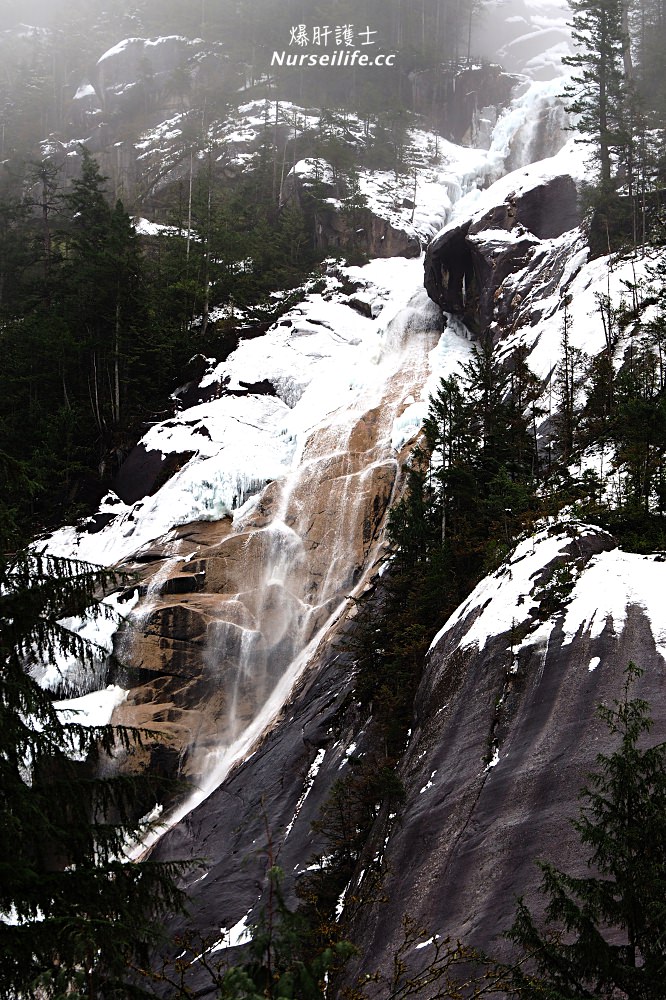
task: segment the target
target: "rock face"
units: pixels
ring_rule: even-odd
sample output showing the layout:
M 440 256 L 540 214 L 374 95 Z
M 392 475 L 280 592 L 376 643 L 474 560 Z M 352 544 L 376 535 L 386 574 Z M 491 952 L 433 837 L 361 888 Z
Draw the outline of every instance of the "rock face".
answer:
M 348 983 L 378 968 L 388 970 L 403 939 L 403 916 L 410 915 L 431 934 L 452 935 L 500 954 L 518 892 L 538 911 L 540 876 L 533 859 L 546 858 L 574 873 L 584 870 L 579 844 L 568 820 L 577 813 L 577 794 L 598 753 L 611 749 L 608 732 L 595 716 L 596 705 L 620 696 L 626 667 L 632 658 L 646 670 L 634 693 L 652 701 L 658 734 L 666 724 L 659 701 L 666 673 L 657 598 L 666 570 L 657 558 L 619 553 L 611 536 L 596 528 L 571 522 L 556 524 L 520 544 L 498 571 L 482 582 L 436 637 L 417 699 L 412 730 L 401 771 L 407 799 L 394 822 L 382 814 L 349 887 L 349 897 L 364 899 L 364 873 L 373 857 L 384 859 L 382 893 L 368 892 L 371 901 L 352 909 L 350 933 L 361 956 L 346 972 Z M 364 756 L 371 722 L 350 697 L 353 662 L 326 642 L 277 723 L 246 762 L 159 845 L 159 856 L 206 857 L 211 860 L 191 874 L 190 890 L 197 933 L 222 948 L 221 930 L 257 913 L 270 848 L 287 874 L 287 892 L 303 876 L 313 852 L 322 848 L 311 828 L 350 754 Z M 200 996 L 215 995 L 205 973 L 200 968 L 193 973 Z M 347 614 L 337 628 L 353 639 L 354 619 Z M 426 951 L 410 951 L 413 961 L 427 961 Z
M 385 258 L 398 256 L 411 257 L 418 257 L 421 249 L 418 239 L 413 235 L 394 227 L 388 220 L 380 218 L 367 208 L 362 208 L 356 211 L 353 218 L 346 217 L 331 206 L 318 208 L 315 217 L 315 230 L 319 246 L 323 249 L 334 251 L 361 251 L 372 258 Z
M 442 67 L 410 73 L 413 107 L 417 113 L 434 116 L 441 134 L 457 143 L 476 145 L 485 120 L 491 116 L 496 119 L 499 110 L 508 104 L 514 88 L 521 78 L 505 73 L 499 65 L 488 63 L 481 66 L 468 68 L 456 73 Z
M 509 276 L 525 268 L 542 241 L 555 238 L 576 227 L 579 217 L 576 184 L 568 175 L 560 175 L 537 183 L 520 193 L 509 192 L 503 202 L 461 224 L 446 229 L 433 240 L 427 250 L 425 264 L 425 286 L 429 296 L 445 311 L 461 316 L 471 331 L 481 333 L 488 329 L 493 319 L 495 306 L 502 285 Z
M 363 253 L 372 258 L 405 257 L 418 257 L 421 251 L 419 240 L 415 235 L 392 225 L 390 221 L 377 215 L 366 206 L 345 210 L 344 203 L 339 200 L 341 193 L 345 195 L 342 182 L 336 182 L 331 166 L 323 160 L 311 159 L 302 162 L 305 166 L 300 170 L 293 169 L 286 178 L 281 191 L 281 205 L 285 208 L 294 203 L 310 218 L 318 248 L 325 250 Z
M 407 391 L 424 382 L 428 372 L 428 353 L 439 337 L 434 309 L 430 330 L 424 316 L 419 334 L 409 331 L 415 342 L 410 364 L 394 362 L 380 395 L 364 401 L 332 418 L 329 425 L 315 428 L 305 442 L 298 473 L 270 483 L 233 519 L 180 526 L 158 541 L 140 550 L 126 567 L 140 576 L 146 595 L 117 641 L 123 658 L 140 674 L 119 714 L 119 721 L 165 730 L 181 759 L 181 774 L 198 776 L 203 757 L 229 745 L 250 725 L 319 630 L 343 613 L 346 597 L 361 585 L 366 567 L 373 564 L 389 504 L 394 496 L 401 463 L 392 445 L 393 421 L 405 410 Z M 142 461 L 145 474 L 134 490 L 155 488 L 155 476 L 167 472 L 162 454 L 144 449 L 135 451 L 133 480 Z M 147 460 L 156 455 L 156 468 Z
M 138 38 L 125 39 L 102 55 L 98 61 L 91 82 L 105 112 L 118 113 L 130 113 L 150 109 L 187 106 L 190 91 L 196 79 L 216 73 L 218 77 L 224 75 L 226 60 L 219 50 L 199 40 L 191 40 L 181 36 L 172 35 L 154 39 Z
M 615 550 L 612 538 L 599 530 L 574 523 L 557 526 L 521 544 L 502 568 L 481 584 L 435 639 L 417 702 L 413 733 L 401 772 L 408 796 L 402 820 L 390 839 L 386 854 L 388 904 L 360 920 L 360 951 L 373 961 L 360 963 L 362 971 L 388 965 L 401 940 L 400 911 L 407 912 L 432 932 L 459 937 L 497 955 L 506 947 L 501 934 L 512 924 L 516 895 L 524 895 L 530 908 L 542 911 L 536 859 L 547 859 L 575 874 L 584 874 L 580 845 L 567 819 L 578 815 L 577 795 L 599 752 L 608 752 L 614 744 L 605 726 L 595 717 L 595 706 L 621 696 L 624 669 L 632 659 L 647 671 L 635 691 L 656 706 L 657 729 L 663 731 L 663 710 L 659 705 L 665 667 L 658 625 L 651 616 L 650 588 L 664 568 L 651 557 L 630 556 Z M 603 578 L 610 589 L 622 580 L 620 593 L 605 601 L 598 588 Z

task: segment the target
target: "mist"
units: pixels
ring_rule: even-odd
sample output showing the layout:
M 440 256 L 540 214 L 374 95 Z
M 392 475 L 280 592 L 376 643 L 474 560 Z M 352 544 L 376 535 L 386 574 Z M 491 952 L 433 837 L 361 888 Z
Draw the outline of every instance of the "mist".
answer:
M 40 26 L 51 26 L 57 18 L 60 6 L 52 0 L 5 0 L 0 7 L 0 28 L 4 30 L 11 28 L 21 23 L 25 23 Z

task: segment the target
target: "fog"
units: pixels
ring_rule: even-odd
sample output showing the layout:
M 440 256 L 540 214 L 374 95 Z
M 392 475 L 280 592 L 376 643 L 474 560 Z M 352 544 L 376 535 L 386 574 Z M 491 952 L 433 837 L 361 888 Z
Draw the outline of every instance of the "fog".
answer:
M 60 7 L 58 0 L 0 0 L 0 28 L 5 29 L 10 28 L 20 23 L 26 23 L 44 26 L 52 24 Z

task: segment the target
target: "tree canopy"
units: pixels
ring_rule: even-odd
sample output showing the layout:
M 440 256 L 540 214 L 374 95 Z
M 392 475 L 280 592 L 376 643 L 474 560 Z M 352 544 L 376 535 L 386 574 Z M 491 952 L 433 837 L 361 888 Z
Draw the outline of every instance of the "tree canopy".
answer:
M 645 743 L 653 723 L 645 700 L 629 697 L 631 684 L 641 672 L 632 662 L 627 671 L 623 697 L 609 706 L 600 706 L 599 714 L 618 744 L 613 753 L 597 755 L 597 766 L 581 793 L 582 807 L 574 826 L 588 854 L 589 875 L 577 878 L 546 862 L 539 863 L 543 874 L 542 890 L 547 902 L 544 923 L 538 922 L 522 900 L 509 936 L 532 961 L 514 972 L 514 982 L 518 995 L 525 1000 L 572 1000 L 576 998 L 661 1000 L 666 979 L 666 743 Z
M 42 554 L 32 550 L 0 558 L 0 914 L 0 979 L 4 995 L 86 998 L 128 997 L 133 994 L 125 972 L 132 958 L 144 954 L 158 934 L 160 913 L 180 907 L 181 895 L 175 885 L 176 865 L 127 860 L 127 847 L 147 829 L 140 816 L 155 803 L 156 783 L 125 775 L 114 765 L 142 739 L 141 731 L 113 725 L 87 725 L 74 714 L 57 710 L 53 692 L 36 682 L 36 668 L 50 666 L 57 672 L 63 657 L 76 657 L 90 667 L 101 651 L 80 638 L 69 621 L 92 607 L 101 615 L 105 608 L 95 601 L 100 588 L 117 582 L 115 575 L 86 564 Z

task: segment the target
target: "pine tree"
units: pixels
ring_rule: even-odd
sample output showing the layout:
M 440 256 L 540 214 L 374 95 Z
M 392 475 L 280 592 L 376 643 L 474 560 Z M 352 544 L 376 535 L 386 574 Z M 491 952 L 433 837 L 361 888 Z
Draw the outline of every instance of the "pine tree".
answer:
M 547 899 L 544 928 L 540 927 L 522 900 L 509 936 L 534 963 L 534 972 L 528 972 L 523 964 L 514 971 L 514 985 L 519 996 L 525 1000 L 570 1000 L 574 998 L 662 1000 L 666 975 L 666 743 L 644 746 L 652 724 L 646 701 L 629 698 L 631 684 L 641 671 L 632 663 L 627 671 L 623 698 L 598 711 L 618 745 L 614 752 L 597 756 L 597 767 L 581 794 L 583 805 L 579 818 L 573 823 L 583 845 L 589 849 L 588 864 L 593 874 L 576 879 L 547 863 L 540 863 L 543 874 L 542 891 Z
M 570 98 L 569 110 L 579 116 L 578 127 L 583 134 L 583 141 L 590 143 L 599 165 L 601 187 L 607 196 L 611 191 L 614 172 L 613 156 L 623 151 L 631 137 L 627 120 L 627 81 L 625 77 L 624 53 L 628 43 L 623 24 L 623 0 L 572 0 L 571 6 L 573 10 L 572 31 L 573 37 L 579 48 L 578 53 L 562 60 L 578 70 L 568 91 Z
M 75 656 L 90 665 L 100 653 L 67 627 L 67 619 L 89 608 L 99 587 L 114 583 L 114 574 L 81 563 L 40 554 L 33 549 L 0 559 L 0 908 L 0 979 L 4 996 L 68 997 L 95 1000 L 133 996 L 131 984 L 125 981 L 128 962 L 144 954 L 156 936 L 159 913 L 180 906 L 181 897 L 174 884 L 175 867 L 169 864 L 125 862 L 126 845 L 146 829 L 137 817 L 155 801 L 155 785 L 114 773 L 113 758 L 141 740 L 141 732 L 118 726 L 87 726 L 57 711 L 51 692 L 41 687 L 32 676 L 37 668 L 58 668 L 59 656 Z
M 565 299 L 563 318 L 561 344 L 561 359 L 556 367 L 554 375 L 554 386 L 557 403 L 556 422 L 558 441 L 562 456 L 566 459 L 570 457 L 577 442 L 579 411 L 577 404 L 577 397 L 581 382 L 585 373 L 587 357 L 581 350 L 572 346 L 570 338 L 571 328 L 571 320 L 568 308 L 569 302 Z
M 80 382 L 86 386 L 93 418 L 104 448 L 108 447 L 113 431 L 120 426 L 124 409 L 121 387 L 128 384 L 124 371 L 131 332 L 140 326 L 142 301 L 141 290 L 142 272 L 137 236 L 121 203 L 112 208 L 106 200 L 105 181 L 94 159 L 85 147 L 81 147 L 82 159 L 81 177 L 73 183 L 72 190 L 65 198 L 71 221 L 65 237 L 67 244 L 67 258 L 63 276 L 60 306 L 65 318 L 76 316 L 75 332 L 82 369 L 79 374 Z
M 612 428 L 616 443 L 618 460 L 626 466 L 631 502 L 649 512 L 655 498 L 655 486 L 661 487 L 663 483 L 663 463 L 666 452 L 666 402 L 661 389 L 658 357 L 648 343 L 632 349 L 628 362 L 617 377 L 616 384 L 617 403 Z M 657 488 L 658 509 L 663 510 L 664 497 L 661 490 Z

